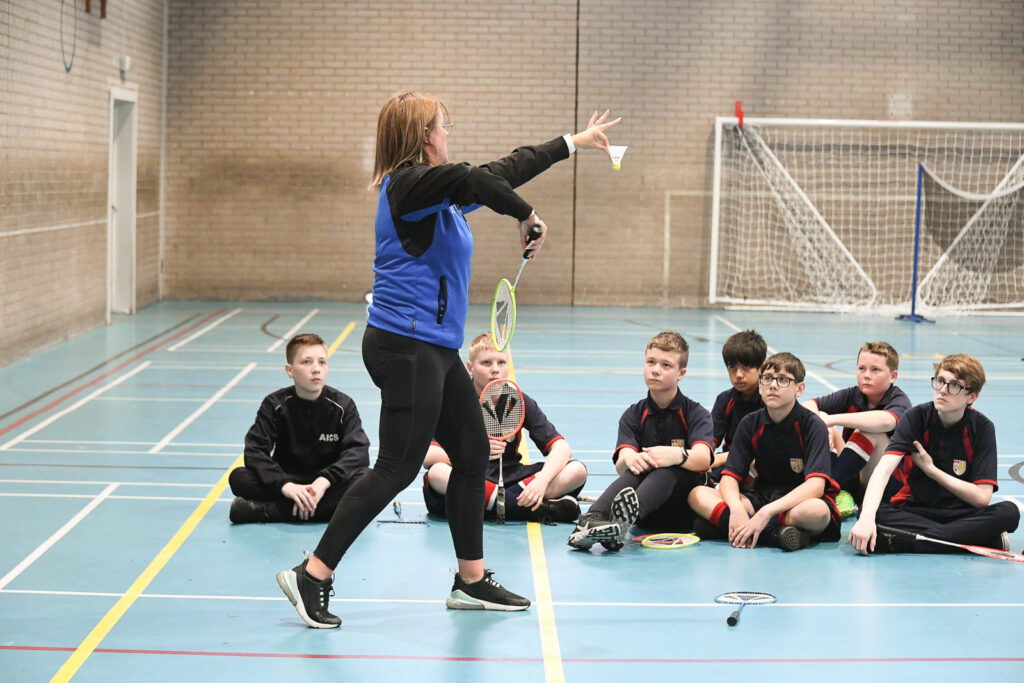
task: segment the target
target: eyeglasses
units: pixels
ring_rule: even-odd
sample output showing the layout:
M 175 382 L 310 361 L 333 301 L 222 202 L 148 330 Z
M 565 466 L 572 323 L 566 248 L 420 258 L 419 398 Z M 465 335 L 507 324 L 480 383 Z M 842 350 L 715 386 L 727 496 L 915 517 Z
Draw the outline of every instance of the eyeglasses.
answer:
M 785 376 L 763 375 L 759 375 L 759 382 L 762 386 L 769 387 L 774 380 L 780 388 L 786 388 L 796 381 L 795 378 Z
M 931 385 L 936 391 L 940 391 L 945 387 L 950 395 L 958 395 L 962 390 L 967 389 L 967 387 L 955 381 L 947 381 L 937 376 L 932 378 L 931 379 Z
M 454 122 L 450 122 L 440 125 L 446 132 L 449 136 L 453 131 L 455 125 Z

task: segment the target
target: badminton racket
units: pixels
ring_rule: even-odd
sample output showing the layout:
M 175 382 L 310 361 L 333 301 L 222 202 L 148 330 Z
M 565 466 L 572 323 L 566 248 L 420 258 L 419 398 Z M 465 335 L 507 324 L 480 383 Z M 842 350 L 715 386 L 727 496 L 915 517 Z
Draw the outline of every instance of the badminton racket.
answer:
M 888 526 L 877 524 L 877 531 L 898 535 L 906 538 L 918 540 L 960 548 L 969 552 L 987 557 L 1016 562 L 1024 562 L 1024 555 L 998 549 L 982 546 L 967 544 L 962 544 L 928 537 L 915 532 Z
M 728 626 L 736 626 L 740 619 L 740 615 L 743 609 L 747 605 L 762 605 L 774 603 L 776 600 L 775 596 L 767 593 L 752 591 L 727 592 L 716 597 L 715 601 L 722 604 L 739 605 L 737 609 L 731 613 L 727 619 Z
M 514 283 L 510 283 L 506 278 L 502 278 L 497 284 L 492 304 L 491 319 L 491 333 L 492 341 L 496 350 L 503 351 L 508 345 L 514 332 L 516 321 L 516 309 L 515 290 L 523 270 L 530 259 L 530 249 L 523 252 L 522 261 Z M 535 225 L 530 228 L 527 237 L 527 245 L 543 235 L 542 227 Z
M 480 395 L 480 407 L 489 440 L 505 443 L 521 430 L 525 415 L 525 407 L 522 393 L 515 383 L 507 379 L 497 379 L 486 385 Z M 499 459 L 499 477 L 495 510 L 499 524 L 505 523 L 505 492 L 503 480 L 503 454 Z
M 645 536 L 641 540 L 642 547 L 656 549 L 676 549 L 689 547 L 699 542 L 700 538 L 694 534 L 684 533 L 658 533 Z

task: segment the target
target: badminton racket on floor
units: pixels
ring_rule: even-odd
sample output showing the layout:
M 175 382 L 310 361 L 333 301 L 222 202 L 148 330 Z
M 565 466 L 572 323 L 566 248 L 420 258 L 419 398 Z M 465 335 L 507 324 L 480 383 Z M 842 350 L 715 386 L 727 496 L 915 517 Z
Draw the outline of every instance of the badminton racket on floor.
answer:
M 1024 555 L 998 549 L 982 546 L 967 544 L 962 544 L 928 537 L 912 531 L 876 524 L 877 531 L 898 535 L 906 538 L 934 543 L 962 549 L 972 553 L 992 558 L 1016 562 L 1024 563 Z
M 642 546 L 646 548 L 657 549 L 678 549 L 692 546 L 700 541 L 699 537 L 693 534 L 687 533 L 656 533 L 643 536 L 640 541 Z
M 725 593 L 716 597 L 715 601 L 722 604 L 739 605 L 739 607 L 731 613 L 727 619 L 727 625 L 732 626 L 737 625 L 740 619 L 740 615 L 743 609 L 747 605 L 764 605 L 774 603 L 776 600 L 775 596 L 764 592 L 743 591 Z
M 491 382 L 484 387 L 479 399 L 485 428 L 489 439 L 503 443 L 507 442 L 518 433 L 522 426 L 525 416 L 525 407 L 522 393 L 515 383 L 507 379 L 499 379 Z M 499 477 L 495 509 L 499 525 L 505 523 L 505 492 L 503 480 L 503 454 L 499 458 Z
M 530 259 L 530 249 L 523 252 L 523 258 L 514 283 L 510 283 L 506 278 L 502 278 L 497 285 L 492 303 L 491 320 L 491 333 L 492 341 L 496 350 L 503 351 L 508 345 L 512 337 L 516 322 L 516 309 L 515 290 L 523 270 Z M 531 227 L 527 235 L 527 246 L 543 234 L 541 226 L 535 225 Z

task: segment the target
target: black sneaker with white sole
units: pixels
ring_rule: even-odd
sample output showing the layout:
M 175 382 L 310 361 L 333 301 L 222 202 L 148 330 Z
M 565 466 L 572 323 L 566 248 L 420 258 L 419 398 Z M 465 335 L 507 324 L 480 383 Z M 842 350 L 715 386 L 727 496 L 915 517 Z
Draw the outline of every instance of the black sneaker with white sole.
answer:
M 307 559 L 293 569 L 279 572 L 276 576 L 279 585 L 302 619 L 309 626 L 315 628 L 337 628 L 342 624 L 341 619 L 328 611 L 329 598 L 333 593 L 333 579 L 329 578 L 319 582 L 306 572 Z
M 611 518 L 613 523 L 618 526 L 618 534 L 614 540 L 601 543 L 607 550 L 618 550 L 624 546 L 630 530 L 637 520 L 639 513 L 639 501 L 635 490 L 631 487 L 627 487 L 616 494 L 611 503 Z
M 460 574 L 456 572 L 451 593 L 445 602 L 448 609 L 472 610 L 519 611 L 527 609 L 531 605 L 531 601 L 507 590 L 492 578 L 493 574 L 492 570 L 485 570 L 484 577 L 477 582 L 469 583 L 464 582 Z
M 591 548 L 594 544 L 617 538 L 619 534 L 618 526 L 613 523 L 607 513 L 599 511 L 590 511 L 580 516 L 575 528 L 567 540 L 567 544 L 575 548 L 585 550 Z

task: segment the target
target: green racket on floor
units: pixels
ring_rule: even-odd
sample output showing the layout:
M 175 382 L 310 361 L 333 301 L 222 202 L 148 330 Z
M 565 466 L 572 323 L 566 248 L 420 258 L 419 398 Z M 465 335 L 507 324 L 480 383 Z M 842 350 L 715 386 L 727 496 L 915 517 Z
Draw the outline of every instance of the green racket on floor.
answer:
M 497 285 L 492 305 L 491 318 L 491 335 L 494 346 L 497 351 L 503 351 L 508 345 L 514 332 L 516 321 L 516 307 L 515 290 L 523 270 L 530 259 L 530 251 L 526 250 L 523 254 L 523 259 L 514 283 L 510 283 L 506 278 L 502 278 Z M 532 226 L 527 237 L 528 245 L 544 233 L 540 226 Z

